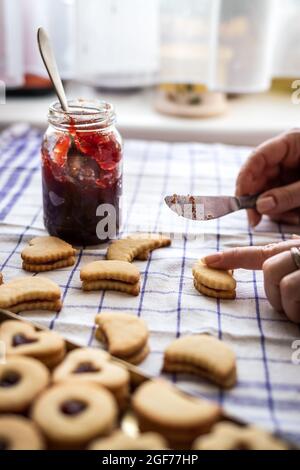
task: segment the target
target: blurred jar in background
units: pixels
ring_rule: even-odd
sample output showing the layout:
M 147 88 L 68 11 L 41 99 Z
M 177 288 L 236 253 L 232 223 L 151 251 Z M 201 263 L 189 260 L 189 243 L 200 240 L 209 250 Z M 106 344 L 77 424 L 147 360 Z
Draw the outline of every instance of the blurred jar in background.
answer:
M 79 81 L 99 87 L 112 89 L 117 88 L 132 88 L 149 86 L 156 82 L 159 69 L 160 43 L 160 0 L 143 1 L 139 0 L 88 0 L 77 0 L 76 9 L 76 47 L 75 76 Z
M 5 83 L 7 92 L 17 94 L 32 94 L 52 91 L 52 87 L 39 54 L 36 36 L 38 27 L 42 25 L 49 32 L 56 54 L 61 75 L 64 80 L 72 77 L 73 61 L 73 39 L 74 31 L 73 27 L 75 10 L 75 0 L 0 0 L 0 79 Z

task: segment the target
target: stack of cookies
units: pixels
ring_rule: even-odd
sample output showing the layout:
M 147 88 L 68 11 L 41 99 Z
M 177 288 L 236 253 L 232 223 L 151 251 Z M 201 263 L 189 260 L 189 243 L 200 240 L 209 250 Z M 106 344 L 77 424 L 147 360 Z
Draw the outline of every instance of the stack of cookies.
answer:
M 198 399 L 185 395 L 168 382 L 165 382 L 159 379 L 155 379 L 144 383 L 138 388 L 133 397 L 133 408 L 137 416 L 140 429 L 144 432 L 152 431 L 161 433 L 167 440 L 172 448 L 178 448 L 182 449 L 189 448 L 194 440 L 200 435 L 209 432 L 211 428 L 221 417 L 221 408 L 216 404 L 203 399 Z
M 132 295 L 138 295 L 140 291 L 140 274 L 138 269 L 132 264 L 126 261 L 112 260 L 103 260 L 92 262 L 86 265 L 81 270 L 80 275 L 83 290 L 87 291 L 96 290 L 114 290 L 126 293 Z
M 107 345 L 110 354 L 132 364 L 138 364 L 146 358 L 150 351 L 148 343 L 149 332 L 146 324 L 143 319 L 136 317 L 136 316 L 123 313 L 101 313 L 96 316 L 95 321 L 97 326 L 96 333 L 96 338 Z
M 164 361 L 163 370 L 167 372 L 176 373 L 181 373 L 194 374 L 211 381 L 223 388 L 230 388 L 234 386 L 236 382 L 236 358 L 234 353 L 228 345 L 213 336 L 206 334 L 197 334 L 180 337 L 174 340 L 166 349 L 164 355 Z
M 76 251 L 71 245 L 58 238 L 50 236 L 44 237 L 37 237 L 31 240 L 26 248 L 22 251 L 21 255 L 23 262 L 23 269 L 30 272 L 43 272 L 70 266 L 74 264 Z
M 62 308 L 60 287 L 58 285 L 49 279 L 42 277 L 21 277 L 13 280 L 0 286 L 0 308 L 7 309 L 14 313 L 18 313 L 22 311 L 35 310 L 45 310 L 58 311 Z
M 234 299 L 236 296 L 236 282 L 233 276 L 233 272 L 229 270 L 219 270 L 207 267 L 203 261 L 200 260 L 193 266 L 194 285 L 197 290 L 201 293 L 207 296 L 220 299 Z

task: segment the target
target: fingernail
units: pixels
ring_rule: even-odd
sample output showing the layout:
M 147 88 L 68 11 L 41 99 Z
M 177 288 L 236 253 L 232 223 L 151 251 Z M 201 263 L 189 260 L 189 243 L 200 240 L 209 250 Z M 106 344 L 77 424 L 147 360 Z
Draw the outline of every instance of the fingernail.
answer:
M 214 264 L 220 261 L 221 261 L 222 255 L 222 253 L 214 253 L 216 254 L 209 255 L 202 259 L 202 261 L 203 261 L 208 265 Z
M 272 210 L 276 207 L 276 202 L 274 198 L 275 197 L 269 196 L 268 197 L 264 197 L 262 198 L 257 200 L 257 206 L 256 204 L 257 210 L 261 213 L 263 213 L 268 212 Z

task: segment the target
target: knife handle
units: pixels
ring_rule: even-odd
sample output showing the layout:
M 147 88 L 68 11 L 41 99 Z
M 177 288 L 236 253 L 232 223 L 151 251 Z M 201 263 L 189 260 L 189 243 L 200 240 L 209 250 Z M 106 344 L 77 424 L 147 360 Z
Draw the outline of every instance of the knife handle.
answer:
M 240 208 L 241 209 L 249 209 L 256 208 L 256 204 L 257 200 L 260 195 L 261 194 L 254 194 L 256 195 L 242 196 L 237 198 L 239 202 Z

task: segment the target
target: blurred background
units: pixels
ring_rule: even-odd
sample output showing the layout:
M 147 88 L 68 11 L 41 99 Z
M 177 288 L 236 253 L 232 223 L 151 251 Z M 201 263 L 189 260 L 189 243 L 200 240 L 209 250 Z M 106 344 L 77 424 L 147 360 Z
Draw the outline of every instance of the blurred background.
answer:
M 0 126 L 20 120 L 39 125 L 45 122 L 48 104 L 53 100 L 52 91 L 39 55 L 36 40 L 36 29 L 42 25 L 48 31 L 55 49 L 61 74 L 66 84 L 69 97 L 97 97 L 113 102 L 116 106 L 121 128 L 126 136 L 170 139 L 195 140 L 253 144 L 298 123 L 298 107 L 291 102 L 292 82 L 300 76 L 300 0 L 61 0 L 0 0 L 0 79 L 6 86 L 6 106 L 0 106 Z

